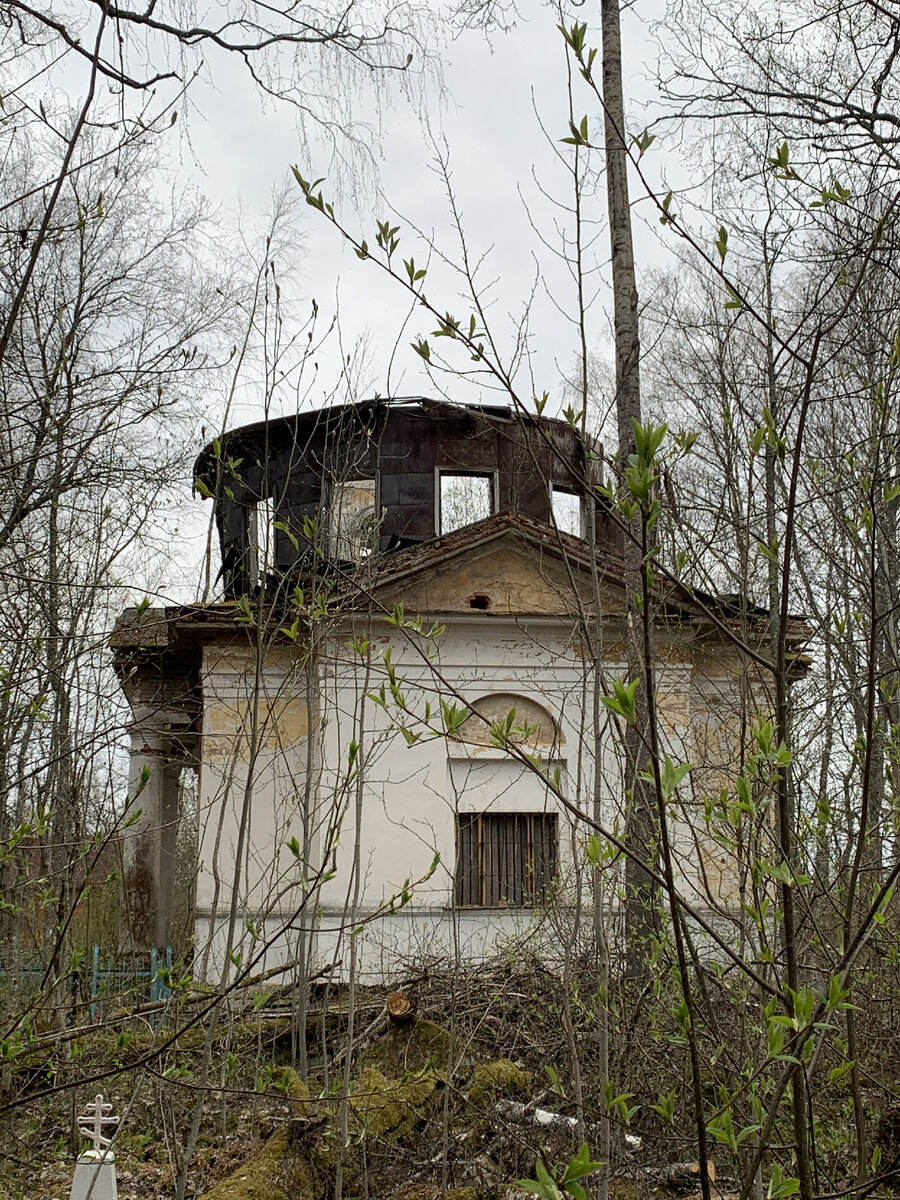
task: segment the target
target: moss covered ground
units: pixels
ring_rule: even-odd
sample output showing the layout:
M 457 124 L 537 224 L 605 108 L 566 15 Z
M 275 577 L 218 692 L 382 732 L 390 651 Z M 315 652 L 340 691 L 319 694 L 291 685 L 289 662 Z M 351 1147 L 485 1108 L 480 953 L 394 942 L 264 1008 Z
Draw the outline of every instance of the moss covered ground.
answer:
M 375 1195 L 398 1200 L 437 1200 L 442 1190 L 432 1181 L 409 1182 L 410 1164 L 426 1145 L 440 1146 L 445 1114 L 452 1122 L 452 1140 L 483 1140 L 487 1136 L 483 1111 L 500 1097 L 529 1097 L 533 1075 L 507 1058 L 461 1065 L 451 1083 L 451 1043 L 448 1031 L 436 1022 L 424 1019 L 387 1031 L 360 1052 L 347 1098 L 334 1091 L 314 1095 L 291 1067 L 273 1075 L 273 1083 L 283 1090 L 291 1106 L 287 1124 L 273 1133 L 267 1142 L 204 1195 L 210 1200 L 324 1200 L 331 1192 L 345 1119 L 348 1143 L 342 1161 L 343 1191 L 348 1200 Z M 490 1200 L 497 1188 L 470 1184 L 446 1189 L 445 1200 Z M 507 1195 L 513 1180 L 503 1179 Z
M 187 1200 L 331 1200 L 340 1169 L 345 1200 L 525 1200 L 515 1180 L 534 1176 L 537 1153 L 549 1164 L 565 1164 L 578 1147 L 570 1130 L 541 1129 L 513 1119 L 501 1101 L 522 1101 L 570 1115 L 574 1112 L 557 978 L 534 967 L 527 973 L 511 965 L 447 982 L 439 975 L 417 993 L 419 1017 L 405 1026 L 390 1026 L 384 1013 L 385 988 L 357 990 L 357 1046 L 347 1062 L 347 995 L 337 986 L 322 994 L 306 1028 L 307 1083 L 299 1077 L 298 1030 L 287 1015 L 269 1016 L 264 1009 L 221 1020 L 208 1047 L 205 1026 L 188 1009 L 183 1037 L 141 1018 L 118 1019 L 82 1038 L 30 1046 L 7 1072 L 3 1099 L 16 1102 L 0 1125 L 0 1200 L 63 1200 L 68 1195 L 76 1146 L 71 1137 L 72 1112 L 102 1088 L 119 1113 L 128 1113 L 116 1142 L 120 1200 L 172 1200 L 179 1159 L 200 1096 L 203 1101 L 198 1142 L 187 1173 Z M 671 1038 L 668 1055 L 642 1058 L 633 1129 L 642 1136 L 648 1157 L 660 1162 L 692 1145 L 692 1129 L 664 1127 L 650 1107 L 675 1086 L 679 1114 L 689 1111 L 679 1090 L 687 1070 L 681 1043 Z M 617 1178 L 611 1189 L 612 1200 L 647 1200 L 651 1188 L 637 1195 L 631 1178 Z M 207 1048 L 210 1052 L 210 1087 L 204 1094 L 196 1088 Z M 579 1035 L 589 1066 L 592 1042 L 586 1025 Z M 584 1075 L 581 1082 L 590 1096 L 592 1077 Z M 827 1153 L 823 1132 L 816 1145 Z

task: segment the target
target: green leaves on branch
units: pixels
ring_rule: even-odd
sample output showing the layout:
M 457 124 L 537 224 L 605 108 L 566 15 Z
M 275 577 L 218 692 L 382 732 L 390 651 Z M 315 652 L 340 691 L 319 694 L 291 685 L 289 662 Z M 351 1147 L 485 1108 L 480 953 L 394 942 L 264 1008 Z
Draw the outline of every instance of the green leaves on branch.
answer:
M 26 1047 L 21 1038 L 17 1037 L 0 1039 L 0 1061 L 7 1063 L 13 1063 Z
M 569 121 L 570 136 L 560 139 L 563 144 L 570 144 L 579 147 L 593 148 L 589 139 L 588 124 L 588 117 L 585 115 L 577 127 L 573 122 Z
M 576 409 L 571 405 L 567 405 L 562 414 L 569 425 L 576 431 L 580 430 L 581 423 L 584 413 L 584 409 Z
M 606 1111 L 614 1115 L 615 1119 L 625 1126 L 629 1125 L 631 1120 L 640 1109 L 640 1105 L 630 1106 L 628 1102 L 633 1098 L 633 1093 L 616 1093 L 613 1081 L 608 1078 L 604 1081 L 603 1090 L 603 1101 Z
M 894 892 L 893 886 L 890 886 L 885 892 L 883 897 L 877 909 L 873 914 L 873 922 L 878 925 L 883 925 L 886 918 L 886 911 L 891 902 Z
M 774 156 L 769 157 L 768 162 L 775 170 L 775 177 L 783 180 L 797 180 L 799 177 L 796 172 L 789 164 L 789 146 L 787 142 L 783 142 L 778 148 Z
M 787 450 L 787 439 L 779 433 L 771 410 L 767 404 L 762 411 L 762 424 L 754 430 L 750 440 L 750 449 L 753 454 L 758 454 L 764 444 L 774 452 L 780 463 L 784 463 Z
M 774 741 L 774 727 L 771 721 L 765 720 L 751 731 L 759 752 L 755 758 L 769 763 L 777 767 L 787 767 L 793 762 L 793 756 L 782 740 L 776 748 Z
M 247 595 L 242 595 L 238 601 L 238 612 L 235 617 L 235 622 L 247 626 L 251 626 L 255 625 L 255 617 L 251 601 Z
M 666 753 L 663 765 L 660 770 L 660 788 L 664 797 L 668 799 L 672 797 L 693 768 L 693 763 L 675 764 Z M 656 780 L 652 769 L 641 773 L 641 778 L 651 784 L 655 784 Z
M 633 725 L 636 721 L 636 694 L 638 686 L 638 680 L 627 683 L 623 680 L 613 680 L 613 696 L 601 696 L 602 703 L 608 710 L 623 718 L 628 723 Z
M 449 738 L 458 735 L 460 728 L 470 715 L 470 710 L 466 707 L 458 705 L 454 702 L 441 701 L 441 709 L 445 733 Z
M 420 280 L 426 276 L 427 272 L 424 268 L 416 268 L 413 257 L 408 260 L 404 260 L 403 264 L 406 270 L 411 288 Z
M 633 422 L 635 436 L 636 458 L 640 465 L 652 465 L 668 431 L 668 427 L 665 423 L 659 426 L 642 425 L 637 421 Z
M 576 23 L 569 29 L 562 25 L 557 26 L 580 66 L 582 77 L 589 83 L 593 83 L 592 74 L 593 66 L 597 53 L 597 49 L 584 46 L 587 27 L 586 23 Z
M 392 276 L 402 282 L 426 304 L 425 298 L 419 286 L 427 274 L 427 269 L 416 266 L 414 257 L 402 261 L 405 274 L 394 270 L 391 259 L 399 245 L 400 227 L 386 220 L 377 222 L 375 241 L 386 257 L 386 268 Z M 484 358 L 484 343 L 476 340 L 484 337 L 473 314 L 470 318 L 468 333 L 464 332 L 458 320 L 448 313 L 442 318 L 438 316 L 439 328 L 432 333 L 432 337 L 447 337 L 463 340 L 471 351 L 472 360 L 478 362 Z M 335 219 L 332 205 L 325 202 L 321 191 L 315 191 L 324 179 L 307 181 L 295 165 L 291 170 L 309 205 L 325 213 L 334 224 L 338 224 Z M 431 364 L 431 348 L 427 338 L 421 337 L 411 343 L 412 350 L 427 364 Z M 358 259 L 365 260 L 372 255 L 366 238 L 357 243 L 338 225 L 339 230 L 352 242 Z M 587 144 L 587 116 L 578 127 L 572 125 L 573 141 L 577 138 L 578 144 Z M 205 496 L 212 495 L 199 481 L 196 488 Z
M 400 891 L 391 896 L 382 908 L 381 912 L 392 914 L 405 907 L 412 901 L 414 894 L 411 878 L 406 878 Z M 435 851 L 431 864 L 426 873 L 416 881 L 416 886 L 426 882 L 433 876 L 441 861 L 440 852 Z M 360 925 L 352 932 L 355 934 L 362 931 L 365 925 Z
M 759 1124 L 753 1124 L 738 1131 L 734 1129 L 731 1107 L 728 1107 L 708 1122 L 707 1129 L 708 1133 L 717 1141 L 726 1146 L 736 1154 L 742 1142 L 760 1130 Z
M 562 34 L 568 46 L 579 60 L 583 56 L 585 44 L 585 39 L 587 28 L 586 23 L 576 23 L 568 30 L 563 24 L 557 27 Z
M 726 228 L 723 224 L 719 229 L 717 238 L 714 244 L 719 256 L 721 262 L 724 263 L 726 257 L 728 246 L 728 233 Z
M 408 631 L 429 640 L 442 637 L 446 630 L 446 625 L 433 621 L 427 630 L 420 612 L 410 616 L 406 614 L 403 604 L 398 602 L 394 606 L 390 614 L 385 615 L 385 623 L 396 628 Z M 386 658 L 390 657 L 386 651 Z
M 564 1196 L 571 1196 L 578 1200 L 587 1200 L 587 1194 L 580 1181 L 599 1169 L 604 1163 L 591 1160 L 588 1145 L 584 1144 L 566 1166 L 561 1179 L 553 1167 L 548 1171 L 540 1154 L 536 1161 L 536 1179 L 516 1180 L 518 1187 L 545 1200 L 564 1200 Z
M 588 864 L 595 867 L 611 863 L 618 857 L 619 851 L 613 842 L 598 838 L 594 833 L 589 838 L 585 850 L 585 856 Z
M 638 158 L 642 157 L 656 139 L 656 136 L 649 133 L 649 131 L 645 128 L 640 135 L 632 135 L 632 142 L 638 152 Z
M 399 227 L 396 226 L 392 227 L 388 221 L 383 222 L 378 222 L 378 227 L 376 235 L 376 241 L 379 247 L 383 250 L 389 260 L 399 244 Z
M 698 440 L 699 435 L 696 431 L 680 430 L 673 433 L 673 441 L 678 450 L 681 455 L 686 455 L 692 452 L 693 448 Z
M 800 1189 L 800 1183 L 798 1179 L 791 1177 L 785 1177 L 781 1166 L 775 1162 L 772 1167 L 767 1193 L 768 1200 L 782 1200 L 798 1193 Z
M 858 1011 L 858 1007 L 849 1002 L 850 990 L 843 988 L 842 975 L 835 975 L 830 979 L 828 991 L 825 1002 L 826 1012 L 843 1011 L 851 1009 Z
M 295 551 L 299 552 L 300 548 L 299 538 L 297 536 L 286 522 L 277 520 L 273 522 L 273 528 L 284 534 Z
M 657 1112 L 669 1125 L 674 1125 L 676 1113 L 676 1106 L 677 1086 L 671 1089 L 668 1093 L 659 1093 L 658 1098 L 658 1103 L 649 1106 L 651 1110 Z
M 291 169 L 296 181 L 303 192 L 308 205 L 326 214 L 333 220 L 334 214 L 332 205 L 324 200 L 321 190 L 317 194 L 315 190 L 324 180 L 324 176 L 311 182 L 304 179 L 297 166 L 293 165 Z
M 810 882 L 810 877 L 802 874 L 795 875 L 785 861 L 773 862 L 760 858 L 755 861 L 753 873 L 757 883 L 761 882 L 761 877 L 765 876 L 791 888 L 805 886 Z
M 659 516 L 659 503 L 652 494 L 659 475 L 657 455 L 668 431 L 667 424 L 655 426 L 634 421 L 635 453 L 629 455 L 625 473 L 625 479 L 627 490 L 640 507 L 645 516 L 648 530 L 652 528 Z M 627 516 L 626 504 L 620 501 L 620 507 Z
M 538 732 L 540 726 L 523 721 L 517 722 L 516 708 L 512 707 L 503 718 L 491 722 L 489 729 L 491 743 L 494 747 L 507 750 L 511 747 L 519 748 Z M 529 758 L 540 770 L 540 759 L 530 754 Z
M 449 337 L 455 339 L 459 336 L 460 326 L 460 321 L 447 312 L 444 317 L 439 319 L 440 328 L 432 333 L 432 337 Z M 472 322 L 474 326 L 474 316 Z
M 810 202 L 810 208 L 818 208 L 825 207 L 832 203 L 845 204 L 851 195 L 850 189 L 844 188 L 837 179 L 830 189 L 822 189 L 820 192 L 820 199 Z
M 744 301 L 738 292 L 729 284 L 726 285 L 729 298 L 724 304 L 725 310 L 734 310 L 739 311 L 744 308 Z
M 775 177 L 780 180 L 801 182 L 818 192 L 818 199 L 811 201 L 809 207 L 813 209 L 826 207 L 831 203 L 845 204 L 852 194 L 850 189 L 844 187 L 838 179 L 834 180 L 831 187 L 822 189 L 816 187 L 807 181 L 803 181 L 798 173 L 790 164 L 790 154 L 788 142 L 784 142 L 779 146 L 774 155 L 768 158 L 768 164 L 774 169 Z
M 439 329 L 432 331 L 432 337 L 447 337 L 464 342 L 472 352 L 472 361 L 478 361 L 484 357 L 484 343 L 477 340 L 485 337 L 484 332 L 478 329 L 478 323 L 474 314 L 470 315 L 468 330 L 463 329 L 460 321 L 447 312 L 444 317 L 438 317 Z M 425 341 L 421 341 L 413 346 L 424 359 L 430 362 L 430 349 Z M 428 358 L 420 347 L 426 347 Z

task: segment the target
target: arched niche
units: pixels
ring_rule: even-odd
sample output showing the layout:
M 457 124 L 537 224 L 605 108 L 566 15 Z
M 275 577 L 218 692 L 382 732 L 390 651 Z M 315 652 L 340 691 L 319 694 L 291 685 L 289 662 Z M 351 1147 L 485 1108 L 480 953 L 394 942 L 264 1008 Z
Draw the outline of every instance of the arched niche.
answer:
M 561 747 L 565 740 L 553 716 L 544 706 L 529 698 L 514 693 L 490 693 L 470 702 L 473 712 L 458 729 L 457 739 L 475 752 L 480 748 L 499 749 L 491 734 L 491 727 L 496 723 L 505 724 L 514 711 L 513 730 L 527 731 L 514 734 L 510 739 L 539 752 Z

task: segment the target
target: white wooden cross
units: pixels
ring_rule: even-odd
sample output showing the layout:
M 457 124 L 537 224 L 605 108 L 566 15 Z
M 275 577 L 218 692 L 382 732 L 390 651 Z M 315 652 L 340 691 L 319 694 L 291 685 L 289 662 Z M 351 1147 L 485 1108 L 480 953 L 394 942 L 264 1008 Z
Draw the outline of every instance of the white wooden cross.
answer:
M 104 1101 L 103 1094 L 97 1094 L 93 1102 L 87 1103 L 83 1114 L 78 1116 L 77 1122 L 82 1135 L 93 1142 L 93 1155 L 99 1158 L 110 1157 L 105 1153 L 112 1142 L 114 1134 L 114 1128 L 108 1137 L 103 1132 L 104 1126 L 118 1126 L 119 1117 L 112 1115 L 112 1103 Z

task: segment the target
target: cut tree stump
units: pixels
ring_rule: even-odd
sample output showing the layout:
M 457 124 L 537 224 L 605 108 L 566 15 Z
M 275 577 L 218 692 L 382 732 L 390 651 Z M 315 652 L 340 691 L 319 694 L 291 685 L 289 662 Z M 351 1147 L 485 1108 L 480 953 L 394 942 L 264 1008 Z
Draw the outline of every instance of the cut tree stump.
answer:
M 407 1024 L 413 1019 L 417 1007 L 414 998 L 404 991 L 396 991 L 389 994 L 386 1001 L 387 1012 L 392 1023 L 399 1026 Z
M 698 1186 L 700 1182 L 700 1165 L 697 1161 L 671 1164 L 656 1168 L 648 1167 L 642 1167 L 642 1174 L 658 1186 L 672 1188 L 682 1188 L 687 1189 Z M 716 1176 L 715 1165 L 712 1160 L 707 1160 L 707 1167 L 708 1176 L 711 1182 L 715 1182 Z

